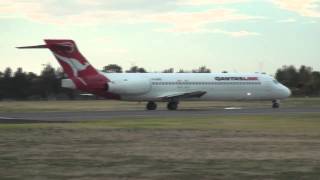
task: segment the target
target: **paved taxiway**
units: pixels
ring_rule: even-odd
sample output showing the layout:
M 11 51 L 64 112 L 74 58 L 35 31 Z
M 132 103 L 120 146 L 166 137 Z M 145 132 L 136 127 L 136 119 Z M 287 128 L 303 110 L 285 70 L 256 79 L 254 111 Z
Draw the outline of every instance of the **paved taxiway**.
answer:
M 39 112 L 17 113 L 0 113 L 0 123 L 4 123 L 45 122 L 69 122 L 91 120 L 108 120 L 118 118 L 148 118 L 153 117 L 157 118 L 166 117 L 201 117 L 219 115 L 255 115 L 292 114 L 309 113 L 313 113 L 320 112 L 320 108 L 282 108 L 278 109 L 264 108 L 231 108 L 227 109 L 183 109 L 176 111 L 159 110 L 155 111 L 138 110 L 116 111 L 102 111 L 80 112 Z

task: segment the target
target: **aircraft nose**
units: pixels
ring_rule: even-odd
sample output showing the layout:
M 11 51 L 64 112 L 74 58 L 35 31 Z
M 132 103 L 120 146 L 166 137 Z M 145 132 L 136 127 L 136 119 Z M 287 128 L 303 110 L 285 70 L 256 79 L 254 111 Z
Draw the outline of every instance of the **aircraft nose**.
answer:
M 291 94 L 292 94 L 290 89 L 285 86 L 283 86 L 282 90 L 283 88 L 283 94 L 286 99 L 288 97 L 291 96 Z

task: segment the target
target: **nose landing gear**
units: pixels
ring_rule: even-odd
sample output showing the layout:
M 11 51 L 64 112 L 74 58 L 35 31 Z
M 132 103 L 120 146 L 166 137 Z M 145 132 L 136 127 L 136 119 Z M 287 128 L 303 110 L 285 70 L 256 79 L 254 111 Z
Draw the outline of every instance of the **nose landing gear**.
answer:
M 280 107 L 280 101 L 278 100 L 273 100 L 272 103 L 272 108 L 275 109 L 281 108 Z

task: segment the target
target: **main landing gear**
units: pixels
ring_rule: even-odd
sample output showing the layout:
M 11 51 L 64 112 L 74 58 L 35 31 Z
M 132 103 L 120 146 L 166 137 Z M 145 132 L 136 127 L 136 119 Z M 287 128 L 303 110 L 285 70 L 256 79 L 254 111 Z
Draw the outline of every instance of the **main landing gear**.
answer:
M 272 103 L 272 108 L 276 109 L 280 108 L 280 101 L 278 100 L 273 100 Z
M 168 101 L 167 108 L 169 110 L 177 110 L 178 108 L 178 106 L 179 102 L 175 101 L 170 101 L 169 103 Z M 157 108 L 157 104 L 153 101 L 149 101 L 146 106 L 146 109 L 149 110 L 156 110 Z
M 178 106 L 178 102 L 174 101 L 170 101 L 172 102 L 168 102 L 167 107 L 168 110 L 177 110 Z
M 157 108 L 157 104 L 155 102 L 151 101 L 149 101 L 146 106 L 146 109 L 149 110 L 156 110 Z

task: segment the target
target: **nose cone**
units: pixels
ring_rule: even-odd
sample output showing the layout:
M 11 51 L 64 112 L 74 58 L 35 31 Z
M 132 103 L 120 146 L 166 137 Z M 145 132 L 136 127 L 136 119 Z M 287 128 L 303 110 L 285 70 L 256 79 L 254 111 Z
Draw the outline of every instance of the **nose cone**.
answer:
M 291 96 L 291 90 L 285 86 L 282 85 L 281 90 L 281 94 L 282 98 L 289 98 L 287 97 Z
M 286 97 L 292 96 L 290 95 L 292 94 L 290 89 L 284 86 L 285 90 L 284 89 L 285 93 Z

